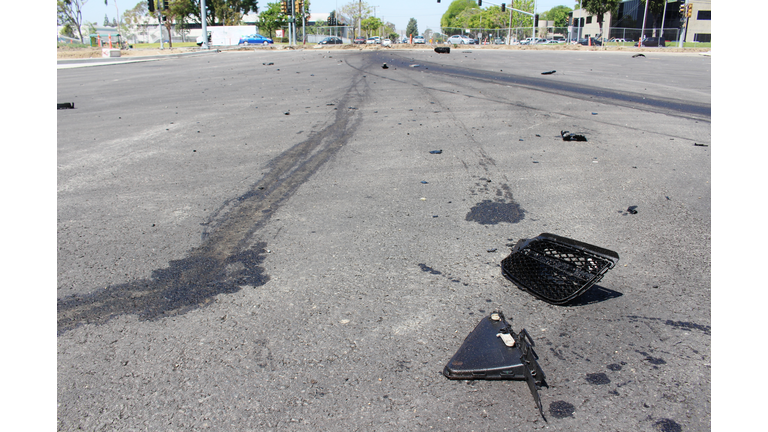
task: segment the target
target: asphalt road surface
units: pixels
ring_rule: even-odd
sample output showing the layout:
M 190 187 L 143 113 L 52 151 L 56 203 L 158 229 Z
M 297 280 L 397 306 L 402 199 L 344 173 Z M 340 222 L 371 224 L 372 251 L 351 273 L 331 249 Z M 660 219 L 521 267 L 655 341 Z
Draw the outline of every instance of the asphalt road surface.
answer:
M 428 430 L 706 431 L 711 421 L 711 322 L 710 318 L 711 178 L 710 57 L 686 54 L 603 52 L 490 51 L 453 49 L 449 55 L 423 51 L 328 50 L 229 52 L 141 63 L 58 70 L 58 102 L 74 102 L 75 109 L 58 110 L 58 243 L 57 382 L 59 430 L 322 430 L 345 431 Z M 597 285 L 566 306 L 553 306 L 523 291 L 502 276 L 500 263 L 517 241 L 549 232 L 618 252 L 619 262 Z M 539 390 L 545 418 L 541 417 L 525 381 L 453 381 L 441 371 L 479 321 L 498 310 L 531 335 L 548 385 Z M 560 131 L 585 135 L 587 142 L 564 142 Z

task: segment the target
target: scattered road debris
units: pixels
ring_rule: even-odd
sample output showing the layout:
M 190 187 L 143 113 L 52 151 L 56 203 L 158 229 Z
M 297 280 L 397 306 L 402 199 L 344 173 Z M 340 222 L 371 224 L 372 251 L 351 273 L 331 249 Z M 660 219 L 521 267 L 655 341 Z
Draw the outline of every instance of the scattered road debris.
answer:
M 443 54 L 449 54 L 450 52 L 450 47 L 438 47 L 434 48 L 434 50 L 436 53 Z
M 70 102 L 66 103 L 57 103 L 57 109 L 74 109 L 74 103 Z
M 641 53 L 640 53 L 633 55 L 632 58 L 645 57 L 645 55 Z
M 593 115 L 598 115 L 598 113 L 594 112 L 590 113 Z
M 497 248 L 491 248 L 486 251 L 489 253 L 493 253 L 497 251 Z
M 422 65 L 418 64 L 413 64 L 408 67 L 414 68 L 419 67 Z
M 428 153 L 432 154 L 441 154 L 442 152 L 442 150 L 433 150 Z
M 627 210 L 628 213 L 632 214 L 636 214 L 638 213 L 636 209 L 638 207 L 636 206 L 629 206 Z
M 540 74 L 544 75 L 548 75 L 556 73 L 556 70 L 552 70 L 550 71 L 543 72 Z
M 509 254 L 501 263 L 502 274 L 521 289 L 551 304 L 562 305 L 581 295 L 601 279 L 607 271 L 614 267 L 619 258 L 616 252 L 567 238 L 547 233 L 543 233 L 532 239 L 520 239 Z
M 538 390 L 542 386 L 548 387 L 545 381 L 545 375 L 537 361 L 538 357 L 532 348 L 535 344 L 525 328 L 518 333 L 513 331 L 511 326 L 506 320 L 501 311 L 491 313 L 489 317 L 484 317 L 476 327 L 466 338 L 459 349 L 444 368 L 443 373 L 447 378 L 455 380 L 472 380 L 476 379 L 495 380 L 522 380 L 526 381 L 537 406 L 542 416 L 546 420 Z
M 585 136 L 572 133 L 569 133 L 569 131 L 561 131 L 561 134 L 563 141 L 582 141 L 586 142 L 587 140 Z
M 272 62 L 268 62 L 270 63 L 263 63 L 263 65 L 265 65 L 270 66 L 275 64 Z
M 387 69 L 389 68 L 385 62 L 382 66 L 382 69 Z
M 709 146 L 707 144 L 695 143 L 694 142 L 694 146 L 707 147 Z

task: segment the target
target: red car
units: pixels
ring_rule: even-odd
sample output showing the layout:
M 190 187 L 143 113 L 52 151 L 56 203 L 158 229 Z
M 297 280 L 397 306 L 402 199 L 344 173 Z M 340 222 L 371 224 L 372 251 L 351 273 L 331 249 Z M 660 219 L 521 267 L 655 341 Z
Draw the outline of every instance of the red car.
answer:
M 365 44 L 365 38 L 359 37 L 360 38 L 355 38 L 353 42 L 355 44 Z

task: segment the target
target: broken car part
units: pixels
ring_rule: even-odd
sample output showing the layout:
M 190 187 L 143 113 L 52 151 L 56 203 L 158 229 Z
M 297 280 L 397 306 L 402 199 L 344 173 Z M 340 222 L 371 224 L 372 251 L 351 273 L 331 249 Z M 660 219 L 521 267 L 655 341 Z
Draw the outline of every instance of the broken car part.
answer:
M 437 47 L 433 49 L 437 53 L 442 53 L 449 54 L 450 52 L 450 47 Z
M 586 137 L 584 135 L 580 135 L 572 133 L 569 133 L 569 131 L 561 131 L 561 134 L 563 141 L 587 141 Z
M 540 74 L 544 75 L 547 75 L 556 73 L 556 70 L 552 70 L 550 71 L 543 72 Z
M 57 103 L 57 109 L 74 109 L 74 103 L 70 102 L 68 103 Z
M 600 280 L 608 270 L 614 267 L 619 258 L 617 253 L 609 250 L 549 233 L 543 233 L 532 239 L 522 239 L 517 242 L 510 255 L 501 261 L 502 274 L 520 288 L 551 304 L 560 305 L 568 302 L 582 294 Z
M 547 386 L 544 373 L 537 362 L 538 357 L 533 350 L 534 343 L 530 336 L 524 328 L 519 334 L 513 331 L 511 326 L 505 319 L 503 312 L 492 312 L 489 317 L 484 317 L 476 327 L 466 338 L 459 349 L 445 367 L 443 373 L 447 378 L 455 380 L 473 380 L 477 379 L 492 380 L 526 380 L 529 388 L 542 417 L 544 416 L 542 405 L 538 392 L 539 386 Z

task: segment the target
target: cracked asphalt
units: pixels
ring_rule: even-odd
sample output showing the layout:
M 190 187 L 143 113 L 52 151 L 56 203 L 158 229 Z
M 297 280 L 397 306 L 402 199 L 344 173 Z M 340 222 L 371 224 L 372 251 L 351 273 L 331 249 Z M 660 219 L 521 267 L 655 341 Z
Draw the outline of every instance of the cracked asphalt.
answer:
M 705 431 L 711 428 L 711 57 L 690 54 L 592 52 L 492 51 L 452 49 L 450 54 L 401 50 L 238 51 L 129 64 L 57 70 L 57 102 L 75 102 L 75 109 L 57 111 L 57 422 L 58 430 L 572 430 Z M 549 232 L 616 251 L 621 258 L 598 284 L 567 306 L 552 306 L 521 290 L 501 275 L 500 262 L 518 240 Z M 516 331 L 525 328 L 531 335 L 549 386 L 539 390 L 546 419 L 541 417 L 524 381 L 451 381 L 442 376 L 442 369 L 481 318 L 501 309 Z M 587 142 L 564 142 L 560 131 L 585 135 Z

